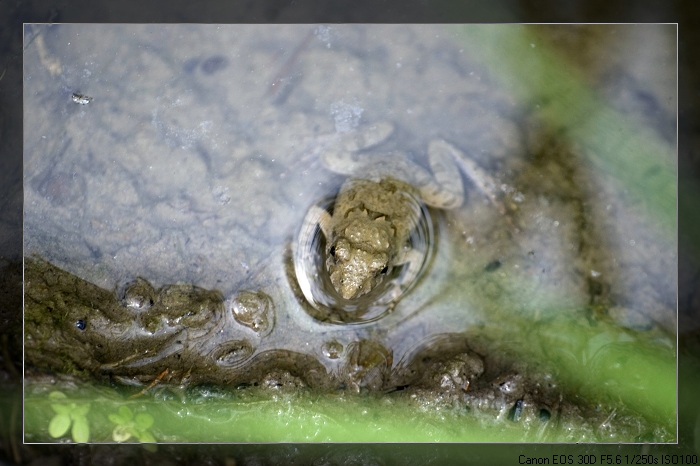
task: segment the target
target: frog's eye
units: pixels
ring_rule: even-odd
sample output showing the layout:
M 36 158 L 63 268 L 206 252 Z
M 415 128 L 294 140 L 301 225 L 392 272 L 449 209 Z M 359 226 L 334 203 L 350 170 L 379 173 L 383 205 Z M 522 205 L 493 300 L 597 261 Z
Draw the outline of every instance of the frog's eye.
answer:
M 336 253 L 335 246 L 331 246 L 330 251 L 329 251 L 331 255 L 331 256 L 335 257 L 335 251 Z
M 381 271 L 380 273 L 382 274 L 386 274 L 388 270 L 388 266 L 385 266 Z
M 86 324 L 85 320 L 81 319 L 75 323 L 76 327 L 80 330 L 84 330 L 86 328 Z

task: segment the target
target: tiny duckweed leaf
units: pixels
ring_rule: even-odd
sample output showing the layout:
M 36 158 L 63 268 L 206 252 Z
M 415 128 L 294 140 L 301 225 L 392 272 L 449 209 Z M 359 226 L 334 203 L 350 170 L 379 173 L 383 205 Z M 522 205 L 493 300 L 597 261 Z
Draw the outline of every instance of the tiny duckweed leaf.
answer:
M 143 443 L 155 443 L 156 441 L 152 434 L 150 432 L 144 431 L 145 432 L 141 432 L 138 436 L 139 440 Z
M 54 438 L 58 438 L 63 436 L 68 430 L 71 424 L 70 416 L 66 413 L 59 413 L 51 419 L 49 426 L 49 434 Z
M 72 437 L 75 442 L 80 443 L 84 443 L 88 442 L 89 438 L 89 426 L 86 418 L 81 416 L 74 419 L 72 430 Z
M 118 414 L 116 414 L 112 413 L 108 415 L 108 419 L 112 422 L 116 424 L 126 424 L 128 421 Z
M 154 422 L 154 417 L 147 413 L 138 413 L 135 418 L 135 425 L 138 430 L 147 430 L 152 426 Z
M 114 441 L 119 443 L 127 441 L 132 436 L 132 432 L 130 426 L 119 425 L 114 428 L 112 437 Z
M 72 412 L 73 416 L 81 416 L 83 417 L 89 412 L 90 406 L 89 404 L 83 404 L 85 405 L 80 405 L 76 406 Z
M 132 420 L 133 418 L 133 412 L 125 405 L 121 405 L 123 406 L 120 406 L 118 411 L 120 416 L 123 417 L 121 418 L 127 421 L 127 422 Z
M 49 399 L 56 400 L 62 399 L 66 399 L 67 397 L 65 394 L 59 391 L 54 391 L 49 394 Z
M 70 406 L 69 405 L 59 404 L 51 404 L 51 408 L 58 414 L 62 414 L 69 415 L 72 411 Z

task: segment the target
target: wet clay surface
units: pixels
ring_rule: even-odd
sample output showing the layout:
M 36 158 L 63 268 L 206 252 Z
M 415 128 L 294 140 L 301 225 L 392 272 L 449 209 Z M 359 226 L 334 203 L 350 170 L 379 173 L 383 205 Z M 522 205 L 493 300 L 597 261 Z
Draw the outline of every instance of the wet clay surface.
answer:
M 633 438 L 666 441 L 673 435 L 621 409 L 588 402 L 562 388 L 553 373 L 535 363 L 515 362 L 507 353 L 487 353 L 482 342 L 465 333 L 444 334 L 414 351 L 410 357 L 394 364 L 392 351 L 376 340 L 359 338 L 344 346 L 333 339 L 321 347 L 322 358 L 309 353 L 280 350 L 257 351 L 264 343 L 267 324 L 272 317 L 270 298 L 262 292 L 242 292 L 231 303 L 224 303 L 220 293 L 184 285 L 166 286 L 156 291 L 142 278 L 115 292 L 96 287 L 41 260 L 29 257 L 25 263 L 25 356 L 28 367 L 27 393 L 42 392 L 47 382 L 52 390 L 73 384 L 69 380 L 98 380 L 149 389 L 158 384 L 157 398 L 170 388 L 186 388 L 192 394 L 215 386 L 250 390 L 249 398 L 285 393 L 301 396 L 305 392 L 382 397 L 389 403 L 405 399 L 416 409 L 470 416 L 487 426 L 506 421 L 521 423 L 524 436 L 546 441 L 548 432 L 570 427 L 570 441 L 613 441 Z M 290 339 L 304 339 L 304 335 L 289 336 Z M 48 373 L 64 374 L 47 378 Z

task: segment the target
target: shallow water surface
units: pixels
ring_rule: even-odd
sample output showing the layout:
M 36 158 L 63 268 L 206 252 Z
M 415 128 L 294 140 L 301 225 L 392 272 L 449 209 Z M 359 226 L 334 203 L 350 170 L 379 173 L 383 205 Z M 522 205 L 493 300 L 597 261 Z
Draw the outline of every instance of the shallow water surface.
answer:
M 220 292 L 228 316 L 249 331 L 248 346 L 230 350 L 253 360 L 272 351 L 291 351 L 315 359 L 330 373 L 343 372 L 354 358 L 355 367 L 385 365 L 382 382 L 367 380 L 363 388 L 387 389 L 402 385 L 417 356 L 441 348 L 462 348 L 450 339 L 460 334 L 470 349 L 498 366 L 486 370 L 494 379 L 521 363 L 535 365 L 570 360 L 532 347 L 532 338 L 545 331 L 544 343 L 557 340 L 556 328 L 599 336 L 597 343 L 577 345 L 570 358 L 588 368 L 605 346 L 634 340 L 675 350 L 676 268 L 675 237 L 635 196 L 635 188 L 605 168 L 591 149 L 622 147 L 618 140 L 602 144 L 594 133 L 583 141 L 571 127 L 553 127 L 550 113 L 556 105 L 535 93 L 526 99 L 516 85 L 519 66 L 538 60 L 553 38 L 571 37 L 565 45 L 591 42 L 591 56 L 571 63 L 560 59 L 574 83 L 605 99 L 606 110 L 633 124 L 640 140 L 651 139 L 661 147 L 659 171 L 674 165 L 675 110 L 673 70 L 676 50 L 665 39 L 674 32 L 662 26 L 611 26 L 586 28 L 510 27 L 531 42 L 532 56 L 492 55 L 474 39 L 489 26 L 473 26 L 466 35 L 453 27 L 373 25 L 208 26 L 194 25 L 28 25 L 25 30 L 25 256 L 38 255 L 68 272 L 108 290 L 119 290 L 140 276 L 157 288 L 180 282 Z M 435 253 L 418 281 L 379 321 L 351 324 L 333 323 L 309 308 L 295 278 L 292 249 L 311 205 L 335 196 L 347 177 L 330 170 L 319 160 L 346 136 L 387 120 L 394 125 L 394 134 L 363 154 L 379 157 L 391 151 L 427 170 L 430 141 L 447 140 L 487 174 L 498 202 L 464 173 L 465 200 L 459 209 L 431 209 L 436 229 Z M 634 55 L 624 53 L 641 36 L 651 45 Z M 489 65 L 498 61 L 513 65 L 509 73 Z M 660 65 L 651 69 L 638 65 L 647 59 Z M 265 322 L 255 320 L 255 312 L 266 312 Z M 564 327 L 550 324 L 564 318 Z

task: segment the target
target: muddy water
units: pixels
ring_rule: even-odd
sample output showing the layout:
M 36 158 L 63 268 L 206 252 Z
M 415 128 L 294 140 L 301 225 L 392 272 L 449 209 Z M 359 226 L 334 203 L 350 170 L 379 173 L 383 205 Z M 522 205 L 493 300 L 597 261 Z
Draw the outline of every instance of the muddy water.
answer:
M 476 58 L 475 47 L 452 29 L 436 26 L 149 26 L 31 25 L 25 31 L 25 255 L 38 255 L 67 271 L 107 290 L 120 288 L 140 275 L 157 288 L 178 282 L 218 291 L 227 304 L 262 291 L 271 311 L 264 337 L 254 330 L 245 351 L 253 358 L 274 351 L 294 351 L 335 372 L 351 358 L 378 359 L 389 369 L 403 366 L 448 334 L 477 334 L 480 328 L 499 328 L 516 317 L 535 322 L 565 312 L 579 312 L 590 327 L 600 320 L 636 332 L 655 332 L 672 342 L 675 329 L 675 237 L 657 226 L 615 180 L 587 162 L 587 154 L 539 117 L 546 103 L 521 99 Z M 325 168 L 318 159 L 341 135 L 381 121 L 391 121 L 397 130 L 377 151 L 396 151 L 425 168 L 428 143 L 440 137 L 455 145 L 496 180 L 508 211 L 504 213 L 465 176 L 466 198 L 461 209 L 435 212 L 439 229 L 436 255 L 420 282 L 382 320 L 364 325 L 331 325 L 311 313 L 295 283 L 290 251 L 309 206 L 336 193 L 346 178 Z M 672 147 L 675 127 L 673 65 L 675 50 L 666 40 L 672 30 L 651 26 L 590 30 L 578 28 L 535 31 L 544 39 L 537 46 L 586 47 L 589 53 L 569 64 L 587 75 L 586 84 L 606 96 L 614 110 L 637 119 L 639 128 Z M 652 69 L 640 65 L 646 58 L 623 53 L 641 36 L 649 40 L 648 59 L 660 64 Z M 366 387 L 386 388 L 406 381 L 380 382 L 367 381 Z M 495 344 L 486 340 L 478 347 L 483 356 Z M 371 341 L 369 353 L 356 348 L 359 341 Z

